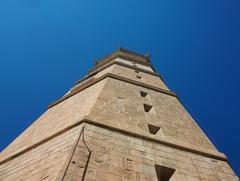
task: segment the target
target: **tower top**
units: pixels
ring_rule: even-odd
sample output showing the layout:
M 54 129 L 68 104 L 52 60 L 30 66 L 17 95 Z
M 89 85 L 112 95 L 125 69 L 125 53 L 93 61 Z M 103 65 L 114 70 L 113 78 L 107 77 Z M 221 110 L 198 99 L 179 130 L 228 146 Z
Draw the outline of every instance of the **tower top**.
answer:
M 111 54 L 100 60 L 95 61 L 95 66 L 97 67 L 101 66 L 118 57 L 121 58 L 127 59 L 135 62 L 138 63 L 146 65 L 150 65 L 150 54 L 143 55 L 135 52 L 124 49 L 120 47 L 119 49 Z

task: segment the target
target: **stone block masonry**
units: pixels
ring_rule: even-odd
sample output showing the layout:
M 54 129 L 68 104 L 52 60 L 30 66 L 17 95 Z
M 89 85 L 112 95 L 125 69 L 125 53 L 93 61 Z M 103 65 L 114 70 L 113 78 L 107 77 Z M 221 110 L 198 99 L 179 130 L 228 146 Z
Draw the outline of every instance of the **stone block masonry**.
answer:
M 96 66 L 92 69 L 86 77 L 79 81 L 61 98 L 50 105 L 48 110 L 28 128 L 0 154 L 0 181 L 121 181 L 235 181 L 239 180 L 230 166 L 225 155 L 218 151 L 191 116 L 184 108 L 176 94 L 169 89 L 150 63 L 149 56 L 141 55 L 124 49 L 120 49 L 102 60 L 96 62 Z

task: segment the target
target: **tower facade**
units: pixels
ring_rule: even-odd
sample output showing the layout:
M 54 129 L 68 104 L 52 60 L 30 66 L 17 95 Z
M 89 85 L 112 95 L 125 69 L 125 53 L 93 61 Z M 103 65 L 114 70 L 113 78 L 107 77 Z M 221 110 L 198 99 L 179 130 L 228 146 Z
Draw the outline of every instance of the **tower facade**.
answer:
M 176 94 L 168 89 L 161 77 L 156 72 L 150 63 L 149 57 L 126 50 L 120 49 L 96 63 L 95 67 L 89 71 L 88 75 L 74 85 L 68 93 L 58 100 L 50 105 L 47 111 L 27 129 L 0 154 L 0 180 L 7 181 L 48 181 L 76 181 L 82 180 L 91 181 L 199 181 L 237 181 L 238 179 L 228 163 L 226 156 L 218 151 L 181 104 Z

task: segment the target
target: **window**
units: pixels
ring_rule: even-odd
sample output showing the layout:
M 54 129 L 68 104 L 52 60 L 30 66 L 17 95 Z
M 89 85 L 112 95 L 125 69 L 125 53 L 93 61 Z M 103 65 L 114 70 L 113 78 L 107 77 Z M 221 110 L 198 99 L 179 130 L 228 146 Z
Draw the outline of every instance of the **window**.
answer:
M 155 167 L 158 180 L 159 181 L 170 181 L 170 179 L 174 173 L 175 171 L 175 169 L 170 168 L 162 166 L 156 164 Z
M 156 135 L 160 129 L 160 127 L 154 125 L 148 124 L 149 133 Z
M 148 93 L 141 91 L 140 90 L 141 97 L 145 97 L 149 94 Z
M 137 75 L 136 77 L 139 79 L 142 79 L 142 76 Z
M 117 98 L 122 100 L 123 99 L 125 98 L 118 96 Z
M 152 108 L 153 106 L 147 104 L 143 104 L 143 105 L 145 112 L 149 112 Z

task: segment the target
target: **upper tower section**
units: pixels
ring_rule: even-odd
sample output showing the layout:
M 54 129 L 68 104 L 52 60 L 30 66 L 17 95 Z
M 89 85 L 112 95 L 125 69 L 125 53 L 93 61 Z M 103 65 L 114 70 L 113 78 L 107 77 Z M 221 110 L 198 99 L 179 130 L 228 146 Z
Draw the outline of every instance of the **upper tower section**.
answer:
M 144 67 L 142 66 L 149 67 L 153 68 L 152 67 L 150 63 L 150 56 L 149 54 L 143 55 L 121 48 L 118 49 L 118 50 L 107 56 L 103 59 L 101 60 L 95 61 L 95 68 L 99 68 L 99 67 L 104 65 L 112 61 L 118 59 L 116 60 L 121 61 L 125 63 L 130 64 L 137 66 L 137 64 L 142 65 L 137 67 Z M 148 70 L 150 70 L 149 68 Z
M 123 63 L 120 65 L 127 66 L 132 66 L 137 69 L 141 69 L 144 71 L 152 72 L 156 73 L 155 69 L 153 67 L 150 62 L 150 54 L 142 55 L 138 53 L 121 48 L 119 48 L 119 49 L 111 54 L 100 60 L 95 61 L 95 67 L 92 69 L 91 69 L 89 73 L 91 74 L 100 69 L 103 67 L 105 67 L 117 62 L 119 63 Z
M 144 55 L 120 48 L 118 50 L 109 55 L 102 59 L 95 61 L 95 66 L 89 71 L 88 75 L 83 78 L 75 83 L 68 93 L 66 94 L 60 99 L 49 106 L 49 108 L 61 102 L 82 90 L 104 79 L 109 77 L 123 81 L 128 82 L 153 89 L 156 89 L 168 94 L 175 95 L 175 93 L 171 92 L 165 84 L 161 76 L 157 73 L 153 67 L 150 62 L 150 54 Z

